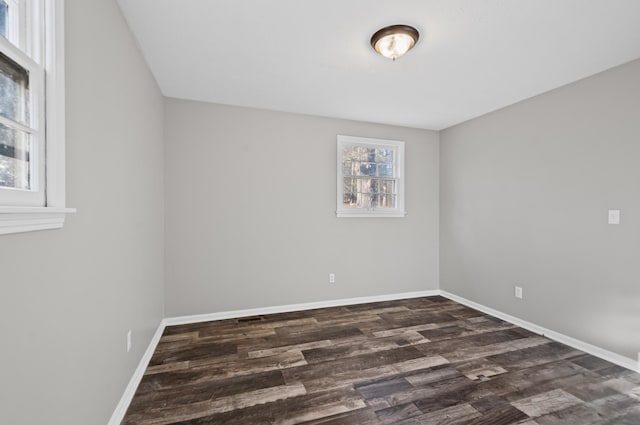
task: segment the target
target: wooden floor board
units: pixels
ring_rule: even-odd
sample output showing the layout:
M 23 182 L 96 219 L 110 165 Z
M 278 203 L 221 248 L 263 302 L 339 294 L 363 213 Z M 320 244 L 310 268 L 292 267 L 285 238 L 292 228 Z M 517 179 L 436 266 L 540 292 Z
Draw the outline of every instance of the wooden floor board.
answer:
M 173 326 L 166 328 L 123 421 L 124 425 L 296 424 L 321 425 L 355 424 L 360 425 L 412 424 L 483 425 L 543 425 L 640 424 L 640 375 L 439 296 L 337 307 Z

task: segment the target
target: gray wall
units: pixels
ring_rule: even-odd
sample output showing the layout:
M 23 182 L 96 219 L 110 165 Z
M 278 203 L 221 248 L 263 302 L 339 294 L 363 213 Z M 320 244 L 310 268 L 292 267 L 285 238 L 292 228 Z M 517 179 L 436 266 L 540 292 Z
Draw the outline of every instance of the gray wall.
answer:
M 166 199 L 166 316 L 186 315 L 249 308 L 436 289 L 438 284 L 438 136 L 436 132 L 284 113 L 167 99 L 165 105 Z M 410 215 L 402 219 L 336 218 L 336 134 L 400 140 L 406 141 L 406 209 Z M 329 272 L 336 272 L 336 284 L 328 284 Z
M 640 61 L 635 61 L 443 131 L 441 137 L 441 288 L 447 291 L 634 359 L 640 349 L 640 283 Z M 621 209 L 622 225 L 607 225 L 607 209 Z M 524 300 L 516 300 L 513 294 L 516 283 L 524 288 Z
M 70 216 L 63 230 L 0 236 L 0 424 L 105 425 L 112 413 L 163 314 L 163 196 L 162 97 L 133 40 L 114 0 L 66 0 L 67 59 L 67 205 L 78 208 L 78 213 Z M 133 329 L 133 351 L 127 354 L 125 348 L 127 329 Z
M 79 208 L 62 230 L 0 236 L 1 297 L 0 304 L 0 423 L 85 425 L 106 423 L 163 315 L 170 316 L 432 289 L 438 288 L 439 154 L 441 163 L 442 289 L 631 357 L 638 351 L 639 248 L 640 130 L 640 61 L 632 63 L 441 132 L 442 152 L 435 132 L 162 98 L 113 0 L 67 0 L 67 205 Z M 408 218 L 400 219 L 335 219 L 335 134 L 406 140 Z M 622 209 L 622 226 L 606 226 L 606 209 Z M 133 329 L 133 352 L 125 354 L 125 333 Z M 524 286 L 525 300 L 513 299 L 514 284 Z M 337 284 L 326 282 L 329 271 L 337 274 Z M 170 160 L 163 166 L 163 148 Z

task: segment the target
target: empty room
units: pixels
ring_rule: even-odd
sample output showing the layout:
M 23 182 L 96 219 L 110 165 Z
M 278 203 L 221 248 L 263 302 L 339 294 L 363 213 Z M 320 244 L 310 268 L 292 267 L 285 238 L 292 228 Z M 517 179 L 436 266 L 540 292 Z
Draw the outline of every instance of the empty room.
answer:
M 640 425 L 640 2 L 636 0 L 235 0 L 0 0 L 0 409 L 0 425 L 398 424 L 497 425 Z

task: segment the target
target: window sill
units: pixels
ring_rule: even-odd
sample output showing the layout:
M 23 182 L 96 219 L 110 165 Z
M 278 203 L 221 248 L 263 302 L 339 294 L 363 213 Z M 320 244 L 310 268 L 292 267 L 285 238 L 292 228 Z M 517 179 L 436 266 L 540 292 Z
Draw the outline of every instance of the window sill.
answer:
M 403 218 L 407 216 L 407 212 L 396 212 L 384 213 L 376 211 L 374 212 L 352 211 L 347 212 L 341 211 L 337 211 L 336 214 L 337 218 Z
M 70 208 L 40 207 L 0 207 L 0 234 L 9 234 L 62 228 L 67 214 L 76 212 L 76 209 Z

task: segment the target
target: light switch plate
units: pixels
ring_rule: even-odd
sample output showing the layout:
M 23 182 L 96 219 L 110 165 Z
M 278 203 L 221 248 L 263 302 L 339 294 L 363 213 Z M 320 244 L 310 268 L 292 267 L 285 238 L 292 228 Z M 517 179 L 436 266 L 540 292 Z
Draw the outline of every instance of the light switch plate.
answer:
M 608 224 L 620 224 L 620 210 L 608 210 Z

